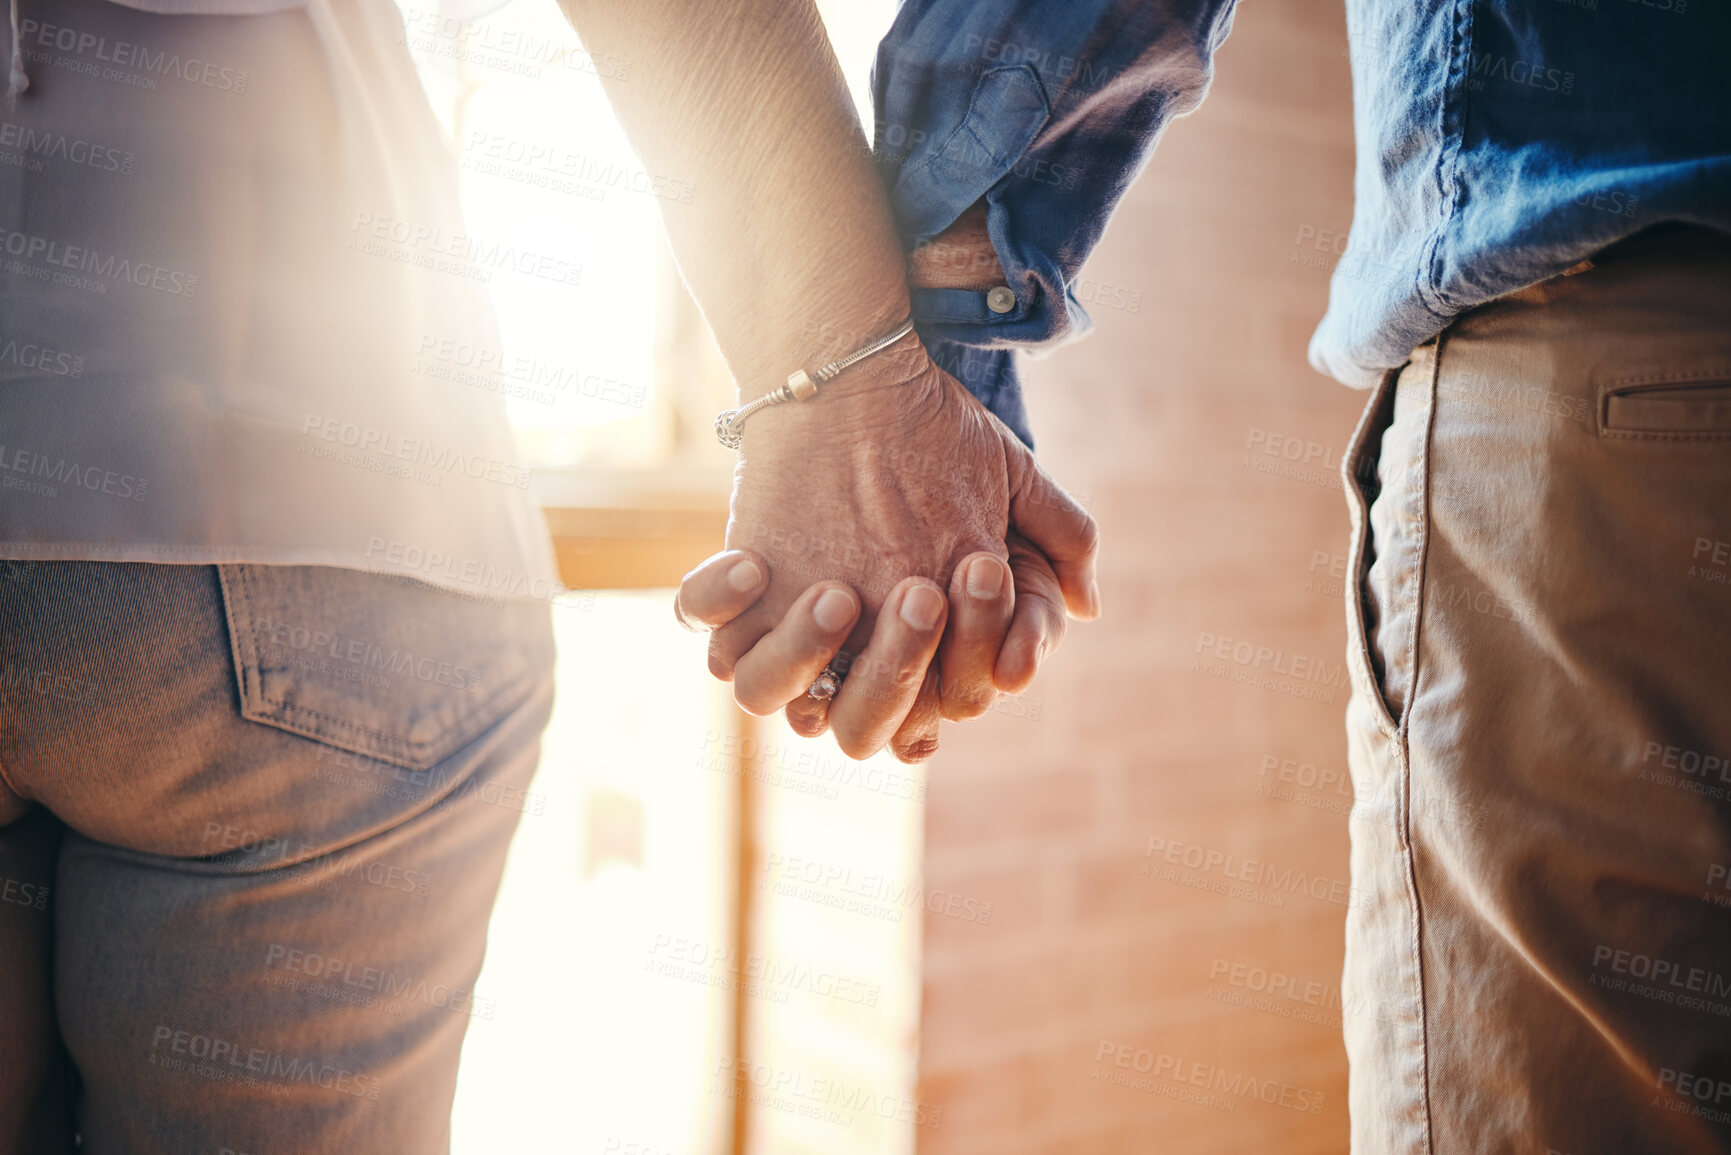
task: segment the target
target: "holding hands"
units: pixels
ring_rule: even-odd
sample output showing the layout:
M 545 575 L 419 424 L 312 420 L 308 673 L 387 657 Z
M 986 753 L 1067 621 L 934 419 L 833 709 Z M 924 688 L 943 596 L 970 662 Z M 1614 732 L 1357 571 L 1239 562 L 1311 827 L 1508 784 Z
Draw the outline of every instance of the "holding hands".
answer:
M 685 576 L 676 609 L 688 626 L 713 628 L 709 661 L 714 675 L 733 682 L 740 707 L 760 716 L 783 708 L 794 731 L 810 737 L 831 731 L 848 757 L 865 758 L 887 745 L 904 762 L 923 761 L 936 751 L 940 719 L 963 720 L 987 711 L 1001 692 L 1020 693 L 1064 634 L 1065 614 L 1089 620 L 1099 613 L 1094 572 L 1097 530 L 1089 515 L 1044 473 L 1028 449 L 910 337 L 851 370 L 812 401 L 762 410 L 746 426 L 724 550 Z M 833 698 L 825 701 L 807 692 L 826 667 L 845 676 Z
M 713 628 L 708 660 L 715 675 L 733 681 L 740 706 L 759 715 L 782 709 L 800 734 L 834 733 L 843 752 L 860 759 L 888 746 L 906 762 L 932 755 L 941 718 L 969 718 L 989 709 L 999 692 L 1021 692 L 1062 634 L 1065 615 L 1096 617 L 1095 523 L 1044 474 L 1026 447 L 909 335 L 834 377 L 812 399 L 760 408 L 744 423 L 724 551 L 685 576 L 675 608 L 688 626 Z M 684 280 L 705 316 L 747 404 L 793 370 L 843 358 L 896 331 L 909 313 L 909 283 L 964 288 L 1002 278 L 981 211 L 968 212 L 909 262 L 847 88 L 812 0 L 637 0 L 560 0 L 590 51 L 633 61 L 630 76 L 603 77 L 616 113 L 648 171 L 681 174 L 694 195 L 661 203 L 662 219 Z M 828 666 L 844 677 L 827 702 L 807 692 Z

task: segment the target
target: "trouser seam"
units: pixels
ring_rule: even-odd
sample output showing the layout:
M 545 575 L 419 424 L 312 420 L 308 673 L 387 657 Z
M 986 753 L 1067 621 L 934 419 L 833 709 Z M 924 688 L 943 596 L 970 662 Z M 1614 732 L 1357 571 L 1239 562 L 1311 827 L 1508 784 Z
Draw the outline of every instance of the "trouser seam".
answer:
M 1402 779 L 1402 836 L 1407 848 L 1406 881 L 1413 928 L 1408 943 L 1418 996 L 1420 1060 L 1420 1099 L 1424 1120 L 1423 1155 L 1432 1155 L 1434 1144 L 1429 1075 L 1429 1021 L 1422 948 L 1423 916 L 1417 881 L 1417 846 L 1412 836 L 1412 773 L 1410 728 L 1417 701 L 1421 666 L 1420 640 L 1424 610 L 1424 594 L 1431 530 L 1432 458 L 1441 365 L 1447 336 L 1447 330 L 1437 336 L 1427 388 L 1426 423 L 1420 455 L 1418 549 L 1413 578 L 1413 616 L 1408 642 L 1410 666 L 1407 695 L 1398 724 L 1397 747 Z

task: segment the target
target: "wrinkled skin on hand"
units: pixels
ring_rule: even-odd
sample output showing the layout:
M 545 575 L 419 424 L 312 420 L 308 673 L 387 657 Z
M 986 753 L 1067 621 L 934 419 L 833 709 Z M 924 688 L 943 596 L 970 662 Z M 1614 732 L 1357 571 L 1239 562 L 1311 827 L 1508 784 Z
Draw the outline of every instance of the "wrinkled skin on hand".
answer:
M 828 577 L 850 584 L 860 595 L 865 608 L 847 647 L 855 653 L 862 649 L 887 594 L 903 577 L 919 576 L 945 587 L 957 561 L 982 550 L 1006 560 L 1012 489 L 1026 486 L 1031 463 L 1018 453 L 1014 469 L 1004 444 L 1015 440 L 961 385 L 917 353 L 898 347 L 876 370 L 877 379 L 843 396 L 825 396 L 760 412 L 748 422 L 730 510 L 725 546 L 752 550 L 765 558 L 770 568 L 770 588 L 754 607 L 715 634 L 722 648 L 739 635 L 768 630 L 811 582 Z M 837 395 L 849 383 L 845 376 L 834 384 Z
M 882 685 L 879 696 L 919 692 L 910 716 L 930 715 L 931 744 L 935 747 L 938 689 L 930 651 L 867 649 L 880 610 L 910 576 L 927 579 L 943 593 L 958 563 L 979 552 L 1010 561 L 1009 539 L 1017 534 L 1050 560 L 1072 615 L 1091 618 L 1098 611 L 1093 571 L 1096 530 L 1090 518 L 1042 472 L 1027 449 L 957 381 L 934 365 L 912 337 L 838 379 L 815 399 L 760 410 L 746 425 L 727 535 L 727 548 L 750 550 L 766 561 L 770 575 L 769 586 L 753 606 L 714 633 L 710 648 L 710 665 L 717 677 L 730 678 L 738 661 L 813 583 L 830 578 L 854 588 L 864 606 L 836 665 L 868 653 L 894 654 L 864 674 Z M 837 737 L 848 753 L 871 752 L 872 741 L 850 737 L 838 726 Z M 789 718 L 801 732 L 821 732 L 823 725 L 789 707 Z M 849 692 L 862 675 L 857 664 L 849 673 Z

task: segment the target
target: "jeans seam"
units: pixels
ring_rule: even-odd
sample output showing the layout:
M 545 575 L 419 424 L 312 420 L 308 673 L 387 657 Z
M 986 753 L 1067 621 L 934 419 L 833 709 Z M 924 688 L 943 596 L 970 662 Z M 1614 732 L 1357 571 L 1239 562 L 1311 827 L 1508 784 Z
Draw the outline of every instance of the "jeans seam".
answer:
M 235 627 L 237 613 L 250 612 L 244 587 L 245 576 L 243 565 L 218 565 L 214 567 L 217 572 L 219 590 L 223 597 L 224 623 L 228 637 L 230 656 L 235 666 L 238 697 L 237 709 L 244 717 L 248 694 L 247 677 L 248 664 L 242 650 L 241 631 Z M 234 585 L 230 584 L 230 571 L 233 571 Z
M 1447 338 L 1447 329 L 1437 339 L 1427 389 L 1427 415 L 1420 455 L 1418 553 L 1412 579 L 1413 617 L 1408 640 L 1410 671 L 1406 700 L 1398 724 L 1397 750 L 1401 777 L 1401 839 L 1406 845 L 1406 881 L 1413 928 L 1407 944 L 1418 991 L 1420 1066 L 1420 1100 L 1424 1117 L 1424 1154 L 1433 1152 L 1433 1122 L 1429 1091 L 1428 1009 L 1422 951 L 1423 911 L 1417 881 L 1417 849 L 1412 837 L 1412 778 L 1410 729 L 1417 702 L 1421 668 L 1420 641 L 1424 608 L 1424 590 L 1431 531 L 1432 454 L 1439 392 L 1440 371 Z
M 27 795 L 23 794 L 11 780 L 5 769 L 4 761 L 0 761 L 0 787 L 24 803 L 32 801 Z

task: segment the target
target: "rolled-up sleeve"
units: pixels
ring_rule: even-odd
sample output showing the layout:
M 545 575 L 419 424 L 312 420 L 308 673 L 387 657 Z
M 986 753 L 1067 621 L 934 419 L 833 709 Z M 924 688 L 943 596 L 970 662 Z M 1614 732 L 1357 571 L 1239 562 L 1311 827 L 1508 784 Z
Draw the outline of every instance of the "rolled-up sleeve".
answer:
M 1025 439 L 1029 439 L 1009 349 L 1052 345 L 1088 330 L 1091 321 L 1072 289 L 1077 275 L 1167 122 L 1199 105 L 1211 78 L 1213 54 L 1229 31 L 1234 0 L 905 0 L 877 55 L 873 78 L 875 121 L 873 148 L 907 249 L 941 233 L 975 202 L 985 200 L 989 234 L 1007 279 L 1000 290 L 915 289 L 914 317 L 934 356 Z

